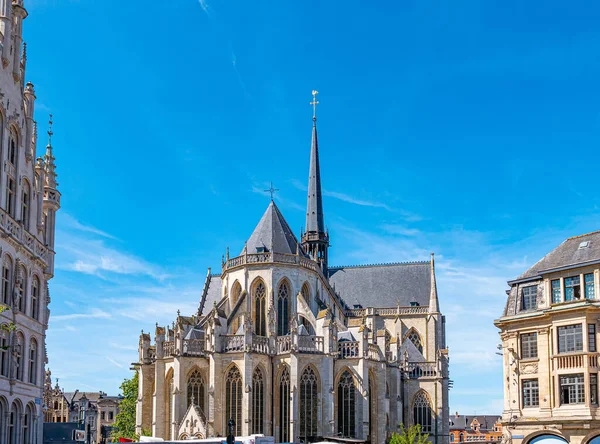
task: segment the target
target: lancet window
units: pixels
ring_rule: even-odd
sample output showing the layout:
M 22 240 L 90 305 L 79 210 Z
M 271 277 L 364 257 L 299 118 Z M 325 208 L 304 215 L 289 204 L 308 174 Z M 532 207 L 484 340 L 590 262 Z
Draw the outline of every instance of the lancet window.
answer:
M 35 319 L 39 319 L 39 304 L 40 284 L 39 280 L 35 275 L 32 280 L 31 297 L 31 302 L 30 313 L 31 317 Z
M 193 404 L 200 407 L 204 413 L 205 387 L 204 380 L 199 370 L 194 370 L 190 375 L 188 379 L 187 386 L 187 403 L 188 407 Z
M 0 331 L 0 375 L 5 377 L 9 377 L 9 349 L 8 351 L 9 343 L 9 334 L 7 329 L 2 328 Z M 5 324 L 5 328 L 9 326 Z
M 226 382 L 225 386 L 226 394 L 225 425 L 225 430 L 229 431 L 227 424 L 230 419 L 233 419 L 235 423 L 234 430 L 234 434 L 237 436 L 241 435 L 242 415 L 242 377 L 240 371 L 236 366 L 232 366 L 227 372 L 226 377 Z
M 252 434 L 264 434 L 264 421 L 265 399 L 264 397 L 265 393 L 265 380 L 264 375 L 260 368 L 257 367 L 254 371 L 252 382 Z
M 421 427 L 421 431 L 425 433 L 430 433 L 433 431 L 432 422 L 432 412 L 430 403 L 429 399 L 425 393 L 422 391 L 418 393 L 413 402 L 413 406 L 414 424 L 419 424 Z
M 20 331 L 15 338 L 15 352 L 16 374 L 16 379 L 23 381 L 23 362 L 24 340 L 24 336 Z
M 290 375 L 287 366 L 285 366 L 282 372 L 279 383 L 279 442 L 285 443 L 286 442 L 290 442 L 290 432 L 289 428 L 290 418 Z
M 30 343 L 29 352 L 29 365 L 28 369 L 29 377 L 29 383 L 36 384 L 37 380 L 37 363 L 38 349 L 36 339 L 32 338 Z
M 30 212 L 30 202 L 31 192 L 28 180 L 23 180 L 23 185 L 21 199 L 21 219 L 26 230 L 29 230 Z
M 338 403 L 337 407 L 338 413 L 338 435 L 346 437 L 355 437 L 356 433 L 355 429 L 356 391 L 353 377 L 349 370 L 345 370 L 339 379 L 337 390 Z
M 422 354 L 423 351 L 423 347 L 421 341 L 420 335 L 415 331 L 417 330 L 412 329 L 409 333 L 407 337 L 415 346 Z
M 277 310 L 277 335 L 282 336 L 289 334 L 289 300 L 290 290 L 288 282 L 284 282 L 278 287 Z
M 254 289 L 254 330 L 257 335 L 262 336 L 266 336 L 266 289 L 263 282 L 259 282 Z
M 165 431 L 166 439 L 171 439 L 172 435 L 171 431 L 172 427 L 173 402 L 174 382 L 172 373 L 170 373 L 167 378 L 165 386 L 166 407 L 165 418 Z
M 312 367 L 307 367 L 302 374 L 300 382 L 300 436 L 306 442 L 311 437 L 316 437 L 318 432 L 318 381 L 316 373 Z
M 5 305 L 10 305 L 11 303 L 10 291 L 12 276 L 12 268 L 13 270 L 12 260 L 9 256 L 5 256 L 3 261 L 2 276 L 2 300 Z

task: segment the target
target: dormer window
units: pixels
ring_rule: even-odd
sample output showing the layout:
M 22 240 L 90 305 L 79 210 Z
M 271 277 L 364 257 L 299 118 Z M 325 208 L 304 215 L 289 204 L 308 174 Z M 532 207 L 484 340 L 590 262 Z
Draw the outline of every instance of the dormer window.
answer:
M 537 286 L 533 286 L 529 286 L 522 289 L 521 305 L 521 311 L 529 310 L 537 308 Z
M 263 246 L 259 247 L 256 247 L 256 252 L 259 253 L 264 253 L 266 252 L 266 248 Z
M 361 309 L 363 308 L 362 304 L 355 304 L 353 305 L 354 309 Z
M 410 304 L 411 307 L 416 307 L 420 305 L 417 301 L 411 301 Z

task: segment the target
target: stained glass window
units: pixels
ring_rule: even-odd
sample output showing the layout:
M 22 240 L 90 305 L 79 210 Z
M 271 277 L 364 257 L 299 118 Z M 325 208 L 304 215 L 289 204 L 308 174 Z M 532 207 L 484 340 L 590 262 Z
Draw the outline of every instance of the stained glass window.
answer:
M 353 378 L 350 372 L 347 369 L 342 375 L 338 383 L 337 391 L 338 399 L 338 403 L 337 407 L 338 413 L 338 435 L 345 437 L 356 437 L 355 417 L 356 403 L 356 392 Z
M 264 432 L 264 376 L 262 371 L 258 367 L 254 370 L 252 384 L 252 434 L 263 434 Z
M 430 404 L 427 395 L 422 391 L 414 398 L 413 404 L 414 424 L 421 424 L 421 431 L 425 433 L 430 433 L 433 431 L 432 422 L 432 413 Z
M 236 366 L 232 366 L 227 372 L 226 377 L 226 406 L 224 418 L 225 424 L 225 430 L 229 433 L 228 423 L 230 419 L 233 419 L 235 423 L 234 430 L 234 435 L 239 436 L 241 435 L 242 420 L 241 418 L 242 412 L 242 377 L 240 371 Z
M 312 367 L 307 367 L 302 374 L 300 384 L 300 436 L 306 443 L 308 438 L 317 436 L 318 418 L 318 386 L 317 375 Z

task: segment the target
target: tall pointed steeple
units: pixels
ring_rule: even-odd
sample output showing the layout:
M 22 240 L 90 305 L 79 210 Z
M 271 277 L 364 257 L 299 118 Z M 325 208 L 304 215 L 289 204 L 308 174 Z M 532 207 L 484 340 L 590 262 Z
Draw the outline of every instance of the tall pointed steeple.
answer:
M 317 91 L 312 91 L 313 99 L 311 103 L 313 106 L 313 121 L 311 151 L 310 160 L 307 204 L 306 223 L 305 232 L 302 237 L 302 242 L 306 252 L 316 261 L 321 262 L 324 273 L 326 273 L 327 267 L 327 251 L 329 244 L 328 234 L 325 229 L 323 211 L 320 171 L 319 161 L 318 142 L 316 122 L 316 106 L 318 102 L 316 99 Z

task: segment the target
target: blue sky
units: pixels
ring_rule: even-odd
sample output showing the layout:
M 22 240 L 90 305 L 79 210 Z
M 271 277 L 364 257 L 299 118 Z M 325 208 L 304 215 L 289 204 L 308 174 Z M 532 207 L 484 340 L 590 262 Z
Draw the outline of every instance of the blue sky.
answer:
M 139 332 L 172 321 L 178 309 L 187 314 L 196 310 L 207 267 L 218 268 L 226 246 L 239 251 L 270 201 L 263 191 L 273 180 L 278 205 L 297 233 L 304 223 L 305 187 L 308 174 L 312 89 L 319 90 L 319 134 L 325 217 L 332 237 L 331 263 L 352 264 L 426 259 L 435 251 L 442 312 L 446 313 L 453 381 L 451 412 L 502 413 L 502 382 L 497 331 L 491 322 L 501 314 L 508 279 L 515 277 L 568 236 L 600 229 L 597 172 L 600 132 L 600 7 L 596 2 L 474 1 L 334 2 L 299 2 L 212 0 L 145 1 L 33 0 L 27 4 L 30 15 L 24 23 L 28 52 L 27 78 L 37 86 L 37 121 L 46 122 L 48 111 L 54 112 L 54 143 L 63 207 L 58 216 L 56 275 L 51 283 L 52 317 L 48 334 L 49 367 L 66 390 L 102 390 L 114 394 L 135 358 Z

